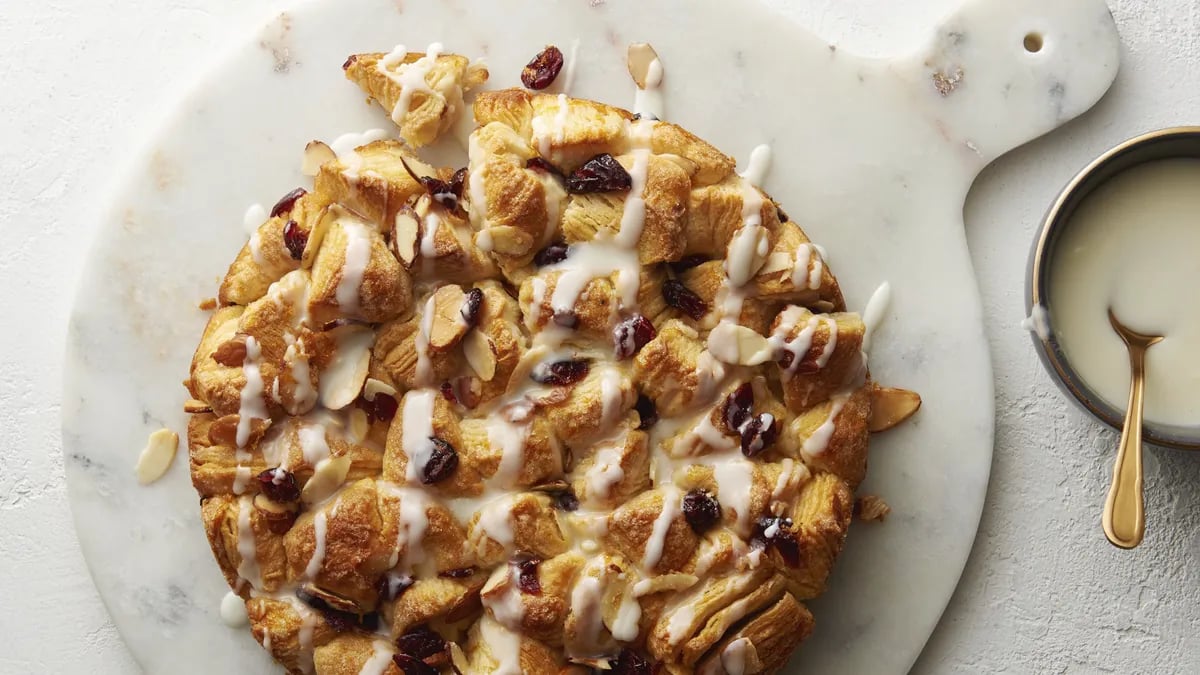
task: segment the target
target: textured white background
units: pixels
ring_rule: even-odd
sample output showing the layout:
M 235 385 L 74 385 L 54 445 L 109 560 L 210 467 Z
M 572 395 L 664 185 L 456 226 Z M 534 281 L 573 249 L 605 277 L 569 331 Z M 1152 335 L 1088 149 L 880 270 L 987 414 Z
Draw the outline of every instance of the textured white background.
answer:
M 1021 332 L 1023 277 L 1029 241 L 1045 206 L 1074 170 L 1106 147 L 1141 130 L 1173 124 L 1200 123 L 1200 5 L 1194 0 L 1110 0 L 1125 42 L 1123 69 L 1111 94 L 1093 112 L 1052 136 L 1000 160 L 977 182 L 966 207 L 967 231 L 980 279 L 997 381 L 997 438 L 992 481 L 980 532 L 961 585 L 915 672 L 1200 672 L 1200 454 L 1153 450 L 1147 456 L 1149 531 L 1141 550 L 1121 553 L 1105 544 L 1098 523 L 1115 437 L 1067 404 L 1041 369 L 1026 336 Z M 242 39 L 285 3 L 273 0 L 3 0 L 0 4 L 0 384 L 0 634 L 0 673 L 134 673 L 138 671 L 104 612 L 78 551 L 63 484 L 58 417 L 64 332 L 78 272 L 92 237 L 95 209 L 127 157 L 175 98 L 223 46 Z M 765 0 L 828 39 L 857 52 L 894 53 L 923 39 L 921 30 L 959 2 L 955 0 Z

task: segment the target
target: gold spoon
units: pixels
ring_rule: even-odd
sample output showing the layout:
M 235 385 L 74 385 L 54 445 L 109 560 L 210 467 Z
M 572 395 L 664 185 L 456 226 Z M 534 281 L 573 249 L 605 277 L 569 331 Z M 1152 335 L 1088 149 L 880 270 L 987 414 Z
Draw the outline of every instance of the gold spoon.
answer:
M 1131 549 L 1139 545 L 1143 539 L 1145 527 L 1144 516 L 1142 458 L 1142 430 L 1145 354 L 1149 347 L 1161 341 L 1164 337 L 1141 334 L 1122 324 L 1109 307 L 1108 312 L 1110 324 L 1127 346 L 1131 370 L 1131 387 L 1126 413 L 1113 473 L 1113 481 L 1108 494 L 1102 520 L 1105 535 L 1112 544 L 1120 548 Z

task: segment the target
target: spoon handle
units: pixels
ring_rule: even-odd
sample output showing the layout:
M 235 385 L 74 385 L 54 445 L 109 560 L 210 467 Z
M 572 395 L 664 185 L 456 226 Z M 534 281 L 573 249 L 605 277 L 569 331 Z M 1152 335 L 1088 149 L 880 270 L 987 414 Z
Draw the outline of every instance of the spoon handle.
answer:
M 1114 468 L 1112 484 L 1108 494 L 1102 520 L 1103 528 L 1107 539 L 1115 546 L 1126 549 L 1131 549 L 1139 545 L 1143 539 L 1145 526 L 1144 517 L 1142 453 L 1142 432 L 1145 350 L 1130 348 L 1131 384 L 1128 405 Z

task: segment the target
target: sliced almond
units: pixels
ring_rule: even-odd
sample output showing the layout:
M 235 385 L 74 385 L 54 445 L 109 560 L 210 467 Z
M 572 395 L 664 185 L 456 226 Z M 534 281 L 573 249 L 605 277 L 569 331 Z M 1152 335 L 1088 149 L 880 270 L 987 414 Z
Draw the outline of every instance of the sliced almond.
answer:
M 264 493 L 260 493 L 255 496 L 253 503 L 254 507 L 261 512 L 268 518 L 287 516 L 293 514 L 298 510 L 298 506 L 294 504 L 286 504 L 270 500 Z
M 370 424 L 368 417 L 365 411 L 357 407 L 352 409 L 348 416 L 347 433 L 347 440 L 354 444 L 361 444 L 369 432 Z
M 178 435 L 172 431 L 164 428 L 150 434 L 147 444 L 140 454 L 136 467 L 136 474 L 140 484 L 145 485 L 152 483 L 162 477 L 170 466 L 177 451 L 179 439 Z
M 238 335 L 224 342 L 219 345 L 212 355 L 213 360 L 222 365 L 228 367 L 242 367 L 246 357 L 247 351 L 246 336 L 242 335 Z
M 438 350 L 445 350 L 458 343 L 469 329 L 462 315 L 461 311 L 467 296 L 459 286 L 451 284 L 438 288 L 433 297 L 433 316 L 429 339 L 430 346 Z
M 867 522 L 882 522 L 891 513 L 891 507 L 880 497 L 873 495 L 865 495 L 856 500 L 854 511 L 859 520 Z
M 511 585 L 511 573 L 508 565 L 504 565 L 495 569 L 483 586 L 480 592 L 482 597 L 486 598 L 490 597 L 498 592 L 502 592 Z
M 479 233 L 487 232 L 490 237 L 491 249 L 496 252 L 509 255 L 522 255 L 528 252 L 532 244 L 528 236 L 511 226 L 494 226 Z
M 302 587 L 302 592 L 319 599 L 323 601 L 330 607 L 339 611 L 358 615 L 362 615 L 365 611 L 352 600 L 319 587 L 309 582 Z
M 710 332 L 707 344 L 709 352 L 717 359 L 728 364 L 755 366 L 769 361 L 773 355 L 773 350 L 768 340 L 752 329 L 729 321 L 722 321 Z
M 795 264 L 793 260 L 792 254 L 784 251 L 776 251 L 768 256 L 764 264 L 758 271 L 758 275 L 768 275 L 785 271 L 790 272 L 794 269 Z
M 235 414 L 231 414 L 220 417 L 209 426 L 208 433 L 208 439 L 213 445 L 228 446 L 236 446 L 237 427 L 239 422 L 239 415 Z
M 657 67 L 657 73 L 651 73 L 652 65 L 658 59 L 658 55 L 651 45 L 647 43 L 634 43 L 629 45 L 627 52 L 627 65 L 628 71 L 639 89 L 646 89 L 648 84 L 655 86 L 659 83 L 653 80 L 662 76 L 661 65 Z
M 348 325 L 334 329 L 336 348 L 332 361 L 319 375 L 319 398 L 322 405 L 331 410 L 340 410 L 354 401 L 362 390 L 369 370 L 371 350 L 375 339 L 374 331 L 367 327 L 359 325 Z
M 699 579 L 694 575 L 682 573 L 671 573 L 649 578 L 640 583 L 634 585 L 633 592 L 633 597 L 641 597 L 665 591 L 680 591 L 685 590 L 695 585 Z
M 344 211 L 339 207 L 326 207 L 318 218 L 314 219 L 301 259 L 301 269 L 310 269 L 314 263 L 316 255 L 330 227 Z
M 327 458 L 318 462 L 312 476 L 301 490 L 301 499 L 306 504 L 312 504 L 321 502 L 333 495 L 345 481 L 351 465 L 351 460 L 347 455 Z
M 318 140 L 314 140 L 309 142 L 305 147 L 303 155 L 301 168 L 302 172 L 305 176 L 316 176 L 319 172 L 320 166 L 327 162 L 336 160 L 337 156 L 330 146 L 323 142 Z
M 203 401 L 195 399 L 188 399 L 183 406 L 184 413 L 193 414 L 211 412 L 211 406 Z
M 491 340 L 482 331 L 476 330 L 468 333 L 463 341 L 463 352 L 468 365 L 483 381 L 489 382 L 494 378 L 497 364 L 495 355 Z
M 397 392 L 395 388 L 383 381 L 373 378 L 367 378 L 363 391 L 363 397 L 369 401 L 373 401 L 376 395 L 382 393 L 398 399 Z
M 916 392 L 898 388 L 876 387 L 871 391 L 871 412 L 868 422 L 868 431 L 873 432 L 881 432 L 893 428 L 906 420 L 918 411 L 921 405 L 921 398 Z
M 455 379 L 454 384 L 454 390 L 460 404 L 468 409 L 474 409 L 480 402 L 482 394 L 482 382 L 478 377 L 470 376 L 463 376 Z
M 396 213 L 394 223 L 391 244 L 394 253 L 405 266 L 412 266 L 417 254 L 417 246 L 420 230 L 420 221 L 415 211 L 410 207 L 406 206 Z

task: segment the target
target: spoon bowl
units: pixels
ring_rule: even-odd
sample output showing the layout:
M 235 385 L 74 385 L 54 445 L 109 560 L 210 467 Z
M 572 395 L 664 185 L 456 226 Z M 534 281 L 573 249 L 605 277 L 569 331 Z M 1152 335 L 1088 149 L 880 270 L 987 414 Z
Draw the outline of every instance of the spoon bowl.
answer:
M 1140 333 L 1123 324 L 1110 306 L 1107 314 L 1111 326 L 1127 347 L 1131 367 L 1130 393 L 1113 473 L 1113 477 L 1102 518 L 1103 529 L 1108 540 L 1117 547 L 1128 549 L 1138 546 L 1143 539 L 1145 526 L 1143 489 L 1142 448 L 1142 419 L 1145 382 L 1145 354 L 1150 347 L 1163 340 L 1163 336 Z

